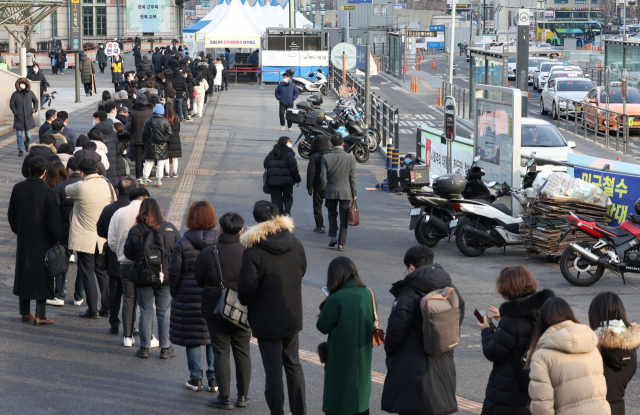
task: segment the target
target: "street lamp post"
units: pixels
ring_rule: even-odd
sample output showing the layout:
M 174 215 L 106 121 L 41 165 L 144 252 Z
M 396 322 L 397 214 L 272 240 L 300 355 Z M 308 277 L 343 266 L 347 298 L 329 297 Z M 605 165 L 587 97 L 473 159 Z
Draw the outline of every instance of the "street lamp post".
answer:
M 316 24 L 316 15 L 317 11 L 316 8 L 316 4 L 314 1 L 311 6 L 312 7 L 313 23 L 314 27 Z
M 538 29 L 537 23 L 538 13 L 541 8 L 542 10 L 543 16 L 545 12 L 544 7 L 544 1 L 537 1 L 537 9 L 536 18 L 535 31 L 536 43 L 538 42 L 537 33 L 537 27 Z
M 325 7 L 325 2 L 326 1 L 322 0 L 320 2 L 320 11 L 319 11 L 321 19 L 321 29 L 325 28 L 324 27 L 324 17 L 326 12 Z

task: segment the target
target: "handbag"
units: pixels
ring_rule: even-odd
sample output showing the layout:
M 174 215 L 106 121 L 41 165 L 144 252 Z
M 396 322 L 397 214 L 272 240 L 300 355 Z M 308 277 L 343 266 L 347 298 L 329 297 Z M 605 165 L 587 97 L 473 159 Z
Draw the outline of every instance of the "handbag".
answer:
M 45 268 L 47 272 L 47 276 L 50 278 L 54 278 L 59 275 L 63 274 L 67 272 L 69 267 L 69 259 L 64 248 L 60 244 L 56 244 L 45 253 Z
M 368 287 L 366 288 L 371 292 L 373 308 L 374 316 L 374 329 L 372 335 L 372 347 L 378 346 L 384 344 L 384 337 L 385 335 L 384 330 L 379 327 L 378 317 L 377 314 L 374 294 L 372 290 Z
M 356 200 L 352 200 L 349 205 L 349 208 L 347 218 L 347 224 L 350 226 L 358 226 L 359 224 L 359 211 L 358 209 Z
M 248 307 L 239 303 L 237 292 L 228 288 L 224 287 L 220 262 L 219 259 L 217 244 L 214 247 L 214 254 L 218 275 L 220 279 L 221 295 L 214 310 L 214 316 L 215 316 L 245 330 L 249 330 L 250 326 L 248 320 Z
M 266 194 L 270 194 L 270 187 L 268 183 L 268 174 L 266 168 L 263 174 L 263 192 Z

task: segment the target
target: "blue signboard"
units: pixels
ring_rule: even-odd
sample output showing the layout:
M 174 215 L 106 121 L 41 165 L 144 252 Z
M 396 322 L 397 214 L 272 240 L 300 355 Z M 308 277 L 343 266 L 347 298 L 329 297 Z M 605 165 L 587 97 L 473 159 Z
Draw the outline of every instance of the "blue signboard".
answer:
M 404 3 L 394 3 L 394 8 L 397 9 L 402 9 L 404 5 Z
M 348 3 L 372 3 L 372 0 L 348 0 Z
M 607 224 L 614 227 L 618 226 L 625 221 L 628 213 L 635 213 L 634 205 L 637 199 L 640 198 L 640 177 L 631 176 L 611 171 L 598 171 L 576 166 L 573 169 L 575 178 L 579 178 L 585 181 L 600 187 L 610 198 L 612 203 L 609 207 L 607 218 Z
M 430 31 L 444 31 L 444 25 L 430 25 Z
M 357 50 L 356 59 L 356 68 L 361 70 L 364 71 L 366 70 L 366 46 L 362 46 L 358 45 L 357 47 L 356 45 Z

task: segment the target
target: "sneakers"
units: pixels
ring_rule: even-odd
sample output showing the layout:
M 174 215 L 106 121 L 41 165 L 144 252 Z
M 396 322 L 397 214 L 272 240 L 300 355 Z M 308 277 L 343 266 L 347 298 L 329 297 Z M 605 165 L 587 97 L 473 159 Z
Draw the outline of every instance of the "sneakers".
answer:
M 234 406 L 229 397 L 222 397 L 219 395 L 215 398 L 210 399 L 209 398 L 208 405 L 213 407 L 216 408 L 226 410 L 230 410 L 234 409 Z
M 145 178 L 144 177 L 140 183 L 140 186 L 143 187 L 147 187 L 147 185 L 148 179 Z
M 81 300 L 74 300 L 74 305 L 77 306 L 81 306 L 83 303 L 84 299 L 79 299 Z
M 208 388 L 209 392 L 218 392 L 218 386 L 216 381 L 215 378 L 212 378 L 208 380 Z
M 70 264 L 71 263 L 75 263 L 75 255 L 73 254 L 72 253 L 69 259 Z
M 135 339 L 132 337 L 124 337 L 123 343 L 124 347 L 132 347 L 135 343 Z
M 331 238 L 330 242 L 328 246 L 331 247 L 333 247 L 337 245 L 337 239 L 335 238 Z
M 42 107 L 41 105 L 40 110 L 45 110 L 46 109 L 43 105 Z
M 236 403 L 236 407 L 240 408 L 244 408 L 248 406 L 250 403 L 250 399 L 246 396 L 239 396 L 237 399 Z
M 284 131 L 286 128 L 286 126 L 282 126 L 281 131 Z
M 160 359 L 168 359 L 176 356 L 175 350 L 170 346 L 171 347 L 166 348 L 162 348 L 160 354 Z
M 186 388 L 195 391 L 199 392 L 202 391 L 202 379 L 200 378 L 196 378 L 194 379 L 189 379 L 186 383 Z
M 149 350 L 150 349 L 141 347 L 136 353 L 136 356 L 140 358 L 149 358 Z
M 152 338 L 150 342 L 150 348 L 157 348 L 159 347 L 159 343 L 158 339 L 155 338 L 155 336 L 152 336 Z
M 155 187 L 161 187 L 162 185 L 162 184 L 161 180 L 156 180 L 155 185 Z
M 52 300 L 46 300 L 46 304 L 48 305 L 55 306 L 63 306 L 64 304 L 64 300 L 62 299 L 55 298 Z
M 178 178 L 178 174 L 176 173 L 175 173 L 170 176 L 173 178 Z
M 317 227 L 313 229 L 313 232 L 320 233 L 325 233 L 325 228 L 323 227 Z
M 290 127 L 289 126 L 288 131 L 292 131 L 292 128 Z
M 23 151 L 19 151 L 18 156 L 21 157 L 23 156 Z
M 137 178 L 136 181 L 138 183 L 142 183 L 143 179 L 141 178 Z

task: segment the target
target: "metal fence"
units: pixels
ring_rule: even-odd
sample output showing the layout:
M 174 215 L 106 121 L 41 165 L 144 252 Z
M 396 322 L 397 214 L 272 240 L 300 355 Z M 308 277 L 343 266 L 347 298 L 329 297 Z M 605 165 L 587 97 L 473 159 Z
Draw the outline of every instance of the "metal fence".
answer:
M 634 117 L 589 103 L 563 98 L 559 98 L 557 103 L 553 102 L 552 114 L 556 120 L 557 128 L 581 136 L 586 139 L 590 139 L 595 143 L 601 142 L 605 147 L 610 148 L 611 139 L 615 139 L 615 150 L 629 155 L 629 135 L 631 123 L 640 125 L 640 118 L 636 122 Z
M 581 69 L 584 75 L 589 75 L 589 78 L 598 86 L 604 86 L 604 68 L 599 67 L 587 66 L 580 66 Z
M 454 97 L 456 104 L 456 112 L 457 116 L 464 118 L 470 118 L 469 110 L 468 106 L 469 94 L 469 90 L 462 88 L 450 83 L 443 81 L 442 92 L 442 100 L 444 103 L 444 98 L 448 96 Z
M 373 93 L 369 92 L 369 97 L 365 96 L 364 78 L 357 79 L 353 74 L 347 72 L 345 75 L 345 86 L 351 89 L 352 96 L 355 98 L 359 105 L 364 108 L 365 104 L 364 99 L 369 99 L 370 105 L 370 120 L 369 125 L 377 129 L 382 135 L 381 146 L 393 146 L 393 148 L 398 148 L 399 142 L 399 109 L 394 106 Z M 330 64 L 329 72 L 332 81 L 331 86 L 338 92 L 342 82 L 342 71 Z

